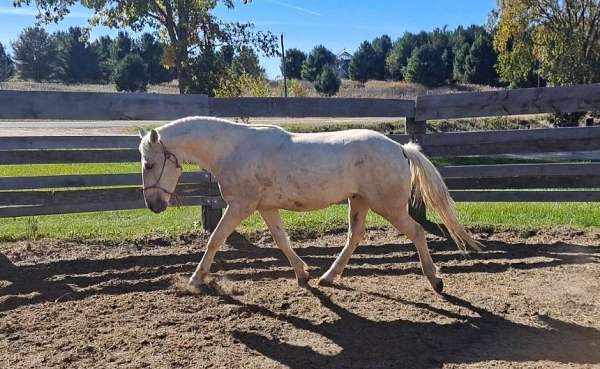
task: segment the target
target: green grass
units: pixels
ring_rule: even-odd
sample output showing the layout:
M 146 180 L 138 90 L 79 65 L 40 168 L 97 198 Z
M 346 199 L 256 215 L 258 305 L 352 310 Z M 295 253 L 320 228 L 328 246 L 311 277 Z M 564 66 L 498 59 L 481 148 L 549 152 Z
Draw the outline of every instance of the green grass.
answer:
M 103 174 L 108 173 L 112 174 L 135 173 L 141 173 L 141 167 L 140 163 L 117 163 L 103 164 L 41 164 L 19 165 L 0 165 L 0 177 L 37 176 L 60 175 L 75 175 L 98 174 Z M 184 170 L 189 171 L 198 170 L 198 165 L 184 164 Z
M 19 218 L 3 219 L 0 223 L 0 242 L 30 239 L 32 224 L 36 229 L 33 236 L 38 238 L 77 239 L 100 239 L 119 240 L 140 238 L 150 235 L 166 237 L 175 237 L 181 234 L 200 230 L 200 216 L 198 207 L 171 208 L 163 214 L 156 215 L 145 209 L 110 212 L 57 215 L 35 217 L 33 222 L 30 218 Z M 516 230 L 537 229 L 555 229 L 560 228 L 591 230 L 600 229 L 600 207 L 593 203 L 460 203 L 458 206 L 462 223 L 470 227 L 491 227 L 495 229 L 512 229 Z M 291 235 L 309 235 L 314 236 L 334 230 L 345 229 L 347 225 L 346 206 L 333 206 L 324 210 L 306 213 L 282 212 L 285 225 Z M 244 233 L 253 233 L 267 230 L 259 215 L 254 214 L 240 225 L 238 230 Z M 367 223 L 369 227 L 380 227 L 388 224 L 380 217 L 370 212 Z

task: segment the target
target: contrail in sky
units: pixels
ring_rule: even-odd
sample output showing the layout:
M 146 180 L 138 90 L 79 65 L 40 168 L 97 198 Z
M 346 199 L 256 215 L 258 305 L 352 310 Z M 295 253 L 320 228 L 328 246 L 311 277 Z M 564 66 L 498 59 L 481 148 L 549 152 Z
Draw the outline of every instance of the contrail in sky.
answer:
M 281 6 L 296 10 L 310 15 L 322 17 L 322 14 L 308 9 L 296 6 L 291 4 L 276 0 L 266 0 L 268 1 Z

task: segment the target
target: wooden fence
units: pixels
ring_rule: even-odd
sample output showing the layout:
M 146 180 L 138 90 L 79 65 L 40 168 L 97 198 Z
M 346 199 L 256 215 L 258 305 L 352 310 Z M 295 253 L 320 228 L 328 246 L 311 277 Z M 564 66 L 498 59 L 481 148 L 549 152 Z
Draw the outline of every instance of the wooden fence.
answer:
M 389 117 L 406 118 L 406 134 L 389 136 L 402 144 L 411 140 L 420 143 L 428 156 L 457 156 L 561 152 L 568 151 L 600 150 L 600 127 L 564 128 L 456 133 L 426 133 L 426 121 L 436 119 L 545 113 L 565 113 L 600 110 L 600 84 L 581 86 L 422 96 L 415 100 L 318 98 L 210 98 L 198 95 L 127 94 L 109 93 L 0 91 L 0 119 L 134 120 L 168 120 L 190 115 L 205 115 L 231 117 Z M 600 201 L 600 164 L 529 164 L 452 166 L 439 168 L 456 201 L 575 201 Z M 12 217 L 77 212 L 144 208 L 140 173 L 123 174 L 16 177 L 3 176 L 0 171 L 0 217 Z M 41 137 L 0 137 L 0 165 L 64 163 L 108 163 L 139 162 L 139 138 L 132 136 L 45 136 Z M 214 228 L 224 205 L 214 179 L 207 172 L 184 173 L 178 189 L 184 196 L 183 205 L 202 205 L 204 226 L 208 229 Z

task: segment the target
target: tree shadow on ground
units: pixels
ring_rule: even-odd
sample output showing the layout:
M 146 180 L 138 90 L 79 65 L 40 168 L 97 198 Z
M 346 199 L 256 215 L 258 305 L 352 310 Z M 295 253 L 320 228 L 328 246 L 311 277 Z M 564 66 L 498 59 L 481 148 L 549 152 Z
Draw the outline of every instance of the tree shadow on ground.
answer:
M 31 264 L 15 265 L 4 255 L 0 253 L 0 287 L 0 311 L 11 310 L 21 306 L 52 301 L 78 300 L 93 295 L 164 290 L 173 285 L 172 278 L 179 273 L 192 273 L 203 253 L 192 253 L 157 255 L 135 255 L 115 258 L 93 259 L 68 259 Z M 496 241 L 486 242 L 487 248 L 484 252 L 472 254 L 466 258 L 449 241 L 432 241 L 433 260 L 441 266 L 446 274 L 479 272 L 490 273 L 500 273 L 510 269 L 537 269 L 565 265 L 586 264 L 600 262 L 600 252 L 598 248 L 573 245 L 564 243 L 534 245 L 514 244 Z M 232 280 L 263 280 L 285 278 L 293 278 L 293 272 L 279 249 L 275 247 L 257 247 L 238 234 L 229 240 L 229 246 L 219 253 L 212 270 Z M 403 244 L 367 245 L 359 247 L 344 275 L 349 276 L 366 276 L 375 275 L 398 276 L 410 274 L 421 274 L 414 246 L 410 243 Z M 297 248 L 298 254 L 310 265 L 312 277 L 320 276 L 330 265 L 342 247 L 309 246 Z
M 234 337 L 251 349 L 290 368 L 416 368 L 430 369 L 439 368 L 448 363 L 473 363 L 494 360 L 517 362 L 534 361 L 550 361 L 562 363 L 600 364 L 600 331 L 595 329 L 542 316 L 538 319 L 547 327 L 539 328 L 513 322 L 455 296 L 444 295 L 445 303 L 468 310 L 472 314 L 461 314 L 427 304 L 389 297 L 382 294 L 371 294 L 377 297 L 388 299 L 452 319 L 453 323 L 418 322 L 401 319 L 389 322 L 373 321 L 349 311 L 334 302 L 322 290 L 309 287 L 310 293 L 319 300 L 322 306 L 336 314 L 340 318 L 331 323 L 317 324 L 299 317 L 277 313 L 257 305 L 247 304 L 228 296 L 222 296 L 224 302 L 240 306 L 251 314 L 259 314 L 288 323 L 300 330 L 305 330 L 329 339 L 342 349 L 335 355 L 322 354 L 306 346 L 298 346 L 254 332 L 238 330 L 233 332 Z

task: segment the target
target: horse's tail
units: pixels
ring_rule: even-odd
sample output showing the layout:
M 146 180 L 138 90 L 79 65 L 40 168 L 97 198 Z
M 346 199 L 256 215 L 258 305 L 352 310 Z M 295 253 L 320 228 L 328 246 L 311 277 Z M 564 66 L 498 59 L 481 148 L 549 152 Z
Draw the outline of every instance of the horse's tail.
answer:
M 410 162 L 411 180 L 411 186 L 414 196 L 415 201 L 422 199 L 426 207 L 435 210 L 448 230 L 451 237 L 461 250 L 466 250 L 468 246 L 476 250 L 480 250 L 483 245 L 472 237 L 459 222 L 454 202 L 440 174 L 433 164 L 429 161 L 425 155 L 421 153 L 419 145 L 412 143 L 403 145 L 404 153 Z

